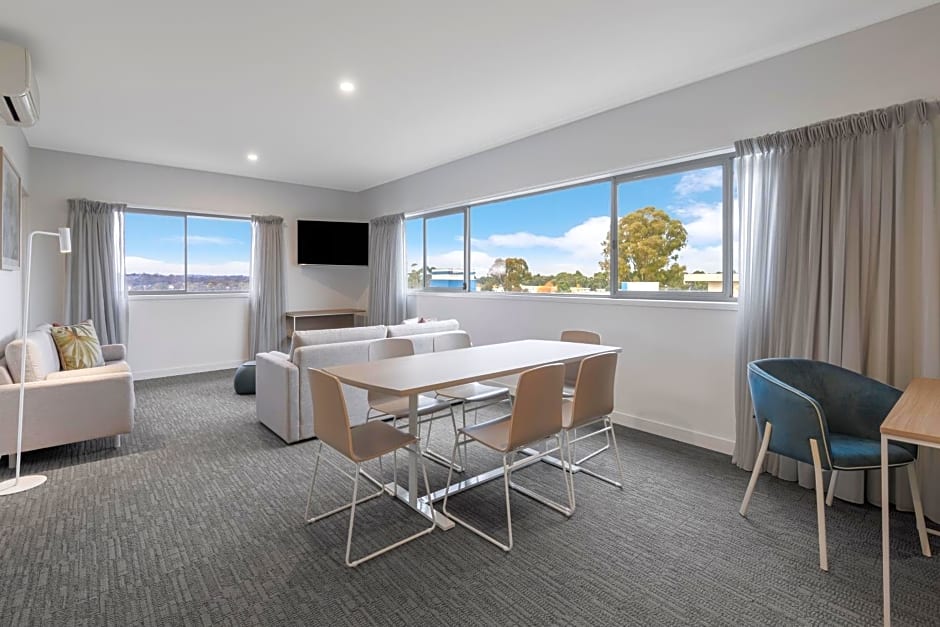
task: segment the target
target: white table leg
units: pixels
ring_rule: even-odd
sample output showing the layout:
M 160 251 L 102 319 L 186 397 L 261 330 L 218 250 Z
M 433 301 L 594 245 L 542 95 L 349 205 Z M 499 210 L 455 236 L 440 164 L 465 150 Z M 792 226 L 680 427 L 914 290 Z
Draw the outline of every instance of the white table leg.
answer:
M 891 622 L 890 593 L 890 567 L 889 514 L 890 510 L 889 489 L 888 444 L 887 436 L 881 435 L 881 496 L 882 520 L 883 598 L 883 622 L 886 627 L 890 626 Z
M 416 452 L 410 452 L 408 462 L 409 466 L 408 479 L 409 505 L 414 508 L 417 506 L 418 490 L 418 460 Z M 418 397 L 416 393 L 409 396 L 409 433 L 416 438 L 418 437 Z

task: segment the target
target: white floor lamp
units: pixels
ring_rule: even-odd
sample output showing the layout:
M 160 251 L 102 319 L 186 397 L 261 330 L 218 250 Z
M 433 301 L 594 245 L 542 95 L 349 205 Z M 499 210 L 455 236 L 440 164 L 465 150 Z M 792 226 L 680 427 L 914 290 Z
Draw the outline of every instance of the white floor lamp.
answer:
M 28 238 L 25 271 L 25 287 L 24 291 L 21 324 L 21 334 L 22 348 L 19 382 L 19 396 L 17 438 L 16 467 L 15 478 L 0 483 L 0 496 L 4 496 L 19 493 L 36 487 L 44 483 L 48 477 L 41 475 L 20 476 L 20 471 L 22 456 L 22 444 L 25 390 L 25 379 L 27 355 L 26 341 L 29 310 L 30 282 L 30 272 L 33 238 L 38 235 L 57 237 L 59 241 L 59 250 L 63 255 L 71 252 L 70 228 L 63 227 L 58 229 L 58 233 L 53 232 L 33 231 Z

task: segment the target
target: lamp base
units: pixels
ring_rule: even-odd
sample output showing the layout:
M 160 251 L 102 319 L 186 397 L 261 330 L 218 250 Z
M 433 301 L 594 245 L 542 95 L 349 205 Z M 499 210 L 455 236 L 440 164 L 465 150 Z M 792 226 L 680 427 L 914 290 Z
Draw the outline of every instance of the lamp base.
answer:
M 20 476 L 18 483 L 14 478 L 0 483 L 0 496 L 5 496 L 23 492 L 41 485 L 46 482 L 47 477 L 42 475 L 32 475 L 28 476 Z

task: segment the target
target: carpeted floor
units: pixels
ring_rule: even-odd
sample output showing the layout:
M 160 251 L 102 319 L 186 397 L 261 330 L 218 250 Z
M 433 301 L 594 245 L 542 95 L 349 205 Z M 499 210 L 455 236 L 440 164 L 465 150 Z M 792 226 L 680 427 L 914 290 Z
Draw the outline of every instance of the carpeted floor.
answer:
M 254 398 L 233 395 L 230 371 L 139 382 L 136 430 L 119 450 L 102 440 L 26 454 L 24 470 L 49 475 L 44 487 L 0 502 L 0 625 L 290 625 L 777 625 L 782 624 L 875 625 L 881 618 L 880 516 L 877 509 L 838 502 L 828 512 L 831 573 L 817 569 L 814 493 L 766 476 L 759 483 L 747 521 L 736 513 L 749 475 L 733 467 L 725 456 L 626 429 L 618 430 L 627 481 L 624 492 L 583 476 L 577 476 L 578 512 L 569 520 L 518 494 L 512 496 L 516 548 L 509 555 L 462 529 L 434 533 L 354 570 L 341 564 L 347 519 L 344 514 L 310 527 L 302 522 L 315 442 L 287 446 L 254 420 Z M 940 624 L 940 560 L 920 557 L 911 514 L 892 513 L 894 606 L 896 625 Z M 390 498 L 364 504 L 357 515 L 358 549 L 369 550 L 424 523 Z M 453 498 L 453 508 L 502 532 L 501 485 L 497 481 Z M 543 463 L 523 471 L 518 479 L 561 496 L 561 474 Z M 338 504 L 351 490 L 340 474 L 324 469 L 325 495 Z M 495 465 L 495 458 L 472 450 L 471 471 Z M 445 481 L 444 469 L 429 463 L 433 489 Z M 450 453 L 446 429 L 439 422 L 437 448 Z M 597 465 L 613 473 L 612 457 L 605 456 Z

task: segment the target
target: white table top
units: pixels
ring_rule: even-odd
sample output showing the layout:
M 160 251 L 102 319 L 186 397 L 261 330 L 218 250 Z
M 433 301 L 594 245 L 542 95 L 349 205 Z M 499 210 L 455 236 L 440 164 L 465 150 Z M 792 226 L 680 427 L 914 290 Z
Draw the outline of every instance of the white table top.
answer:
M 329 367 L 323 369 L 348 385 L 404 396 L 516 373 L 532 368 L 552 363 L 576 361 L 596 354 L 621 351 L 620 347 L 545 340 L 522 340 L 434 353 L 427 353 L 404 357 L 386 359 L 370 362 Z

